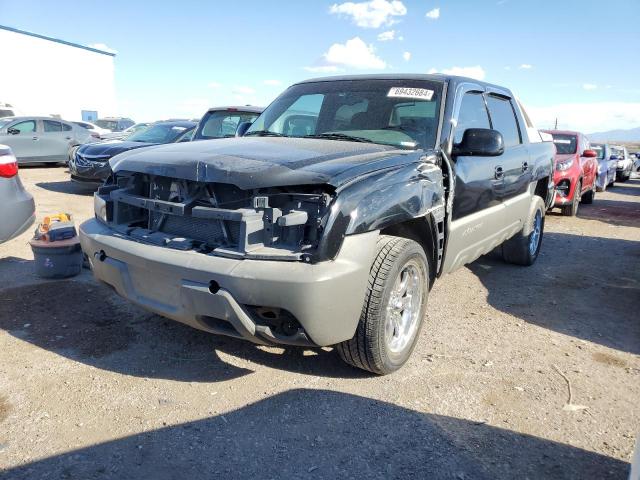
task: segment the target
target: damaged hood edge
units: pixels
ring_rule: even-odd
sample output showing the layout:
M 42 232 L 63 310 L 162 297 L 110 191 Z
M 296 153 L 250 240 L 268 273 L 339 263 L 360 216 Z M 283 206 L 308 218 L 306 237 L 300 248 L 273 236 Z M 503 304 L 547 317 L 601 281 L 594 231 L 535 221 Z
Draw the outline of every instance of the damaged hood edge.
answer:
M 126 171 L 211 183 L 225 183 L 232 184 L 243 190 L 257 188 L 302 185 L 327 184 L 336 188 L 366 173 L 416 162 L 424 155 L 424 150 L 405 150 L 383 145 L 329 140 L 290 138 L 234 138 L 154 146 L 122 153 L 113 157 L 110 162 L 113 172 Z

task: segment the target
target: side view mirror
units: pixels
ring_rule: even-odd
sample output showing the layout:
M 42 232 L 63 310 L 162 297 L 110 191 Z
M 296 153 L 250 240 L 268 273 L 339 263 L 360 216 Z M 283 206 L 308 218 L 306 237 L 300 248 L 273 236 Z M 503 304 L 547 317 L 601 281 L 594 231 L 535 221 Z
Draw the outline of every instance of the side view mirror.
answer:
M 20 130 L 13 128 L 8 128 L 7 133 L 13 135 L 15 135 L 20 134 Z
M 617 155 L 611 155 L 610 158 L 610 160 L 620 160 L 621 158 Z
M 460 143 L 454 145 L 452 152 L 453 156 L 498 156 L 504 154 L 504 143 L 502 134 L 496 130 L 491 129 L 471 128 L 464 131 L 463 137 Z
M 241 122 L 237 127 L 235 136 L 238 137 L 242 137 L 251 126 L 253 122 Z
M 596 158 L 597 156 L 597 152 L 591 149 L 588 149 L 584 151 L 582 156 L 588 158 Z

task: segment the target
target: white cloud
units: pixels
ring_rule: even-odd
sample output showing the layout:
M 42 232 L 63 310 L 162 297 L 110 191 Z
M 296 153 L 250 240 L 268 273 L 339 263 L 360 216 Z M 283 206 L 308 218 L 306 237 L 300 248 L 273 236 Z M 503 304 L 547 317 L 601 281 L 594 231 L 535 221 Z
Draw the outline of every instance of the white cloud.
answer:
M 460 67 L 455 66 L 447 69 L 438 70 L 434 68 L 430 69 L 428 73 L 430 74 L 437 73 L 442 73 L 448 75 L 452 75 L 463 76 L 472 78 L 480 80 L 484 80 L 486 73 L 484 69 L 481 66 L 477 65 L 478 66 Z
M 255 89 L 252 88 L 247 86 L 236 86 L 232 88 L 232 93 L 236 95 L 252 95 L 256 93 Z
M 397 22 L 393 17 L 402 16 L 406 15 L 407 10 L 402 1 L 396 0 L 371 0 L 363 2 L 347 2 L 340 4 L 335 4 L 330 7 L 330 13 L 334 14 L 350 16 L 355 24 L 360 27 L 367 28 L 378 28 L 384 25 L 390 25 Z
M 394 40 L 395 36 L 395 30 L 389 30 L 378 34 L 377 39 L 378 41 L 382 42 Z
M 330 73 L 339 71 L 338 67 L 334 65 L 318 65 L 316 66 L 310 66 L 304 67 L 305 70 L 314 73 Z
M 367 45 L 363 40 L 358 37 L 354 37 L 343 44 L 337 43 L 333 44 L 323 56 L 322 63 L 323 66 L 334 67 L 336 69 L 324 71 L 334 71 L 341 67 L 345 68 L 364 69 L 385 69 L 387 66 L 385 61 L 375 55 L 375 48 L 371 45 Z
M 92 48 L 110 53 L 116 54 L 118 53 L 116 49 L 111 48 L 105 44 L 103 43 L 95 43 L 87 45 L 91 48 Z
M 282 82 L 279 80 L 273 79 L 263 80 L 264 85 L 273 86 L 278 86 L 282 85 Z
M 214 81 L 215 82 L 212 82 L 208 83 L 208 87 L 211 88 L 217 89 L 222 87 L 222 84 Z
M 527 110 L 537 128 L 552 128 L 557 117 L 559 128 L 577 130 L 586 133 L 605 131 L 613 129 L 626 129 L 640 124 L 640 102 L 635 103 L 615 102 L 595 102 L 591 103 L 560 104 L 551 106 L 537 107 L 529 105 Z
M 409 61 L 411 58 L 411 53 L 407 51 L 403 53 L 403 58 L 405 61 Z
M 519 69 L 524 69 L 528 70 L 533 68 L 534 67 L 530 64 L 521 64 L 519 67 Z
M 597 89 L 597 85 L 595 84 L 588 83 L 584 83 L 582 86 L 583 89 L 588 91 Z
M 429 19 L 438 19 L 440 16 L 440 8 L 434 8 L 426 13 L 425 17 Z
M 404 39 L 404 37 L 403 36 L 399 36 L 398 39 L 399 41 L 403 41 Z

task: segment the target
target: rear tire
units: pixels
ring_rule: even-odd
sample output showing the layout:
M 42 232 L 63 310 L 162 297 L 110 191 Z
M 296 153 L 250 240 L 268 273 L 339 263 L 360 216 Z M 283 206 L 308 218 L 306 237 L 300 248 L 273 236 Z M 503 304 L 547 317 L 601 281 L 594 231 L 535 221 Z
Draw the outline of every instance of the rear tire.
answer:
M 354 367 L 382 375 L 391 373 L 399 369 L 409 358 L 415 346 L 425 316 L 428 293 L 429 268 L 427 258 L 422 247 L 415 241 L 399 237 L 383 235 L 378 238 L 376 255 L 370 270 L 370 275 L 361 316 L 354 337 L 335 346 L 342 360 Z
M 521 231 L 502 245 L 502 253 L 504 261 L 508 263 L 524 266 L 531 266 L 536 261 L 541 247 L 544 230 L 544 202 L 539 196 L 533 197 L 536 204 L 533 212 Z

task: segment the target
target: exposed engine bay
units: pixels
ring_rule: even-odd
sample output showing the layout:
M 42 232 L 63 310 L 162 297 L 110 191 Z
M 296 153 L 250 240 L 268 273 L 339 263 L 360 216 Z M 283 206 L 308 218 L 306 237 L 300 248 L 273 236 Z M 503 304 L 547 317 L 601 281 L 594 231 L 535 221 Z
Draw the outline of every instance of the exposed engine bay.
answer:
M 246 190 L 224 183 L 206 183 L 141 173 L 120 172 L 99 189 L 95 197 L 96 216 L 116 231 L 135 240 L 181 250 L 196 250 L 203 253 L 234 258 L 268 259 L 311 262 L 310 254 L 316 248 L 325 225 L 328 207 L 332 200 L 331 187 L 319 185 L 288 187 L 275 187 Z

